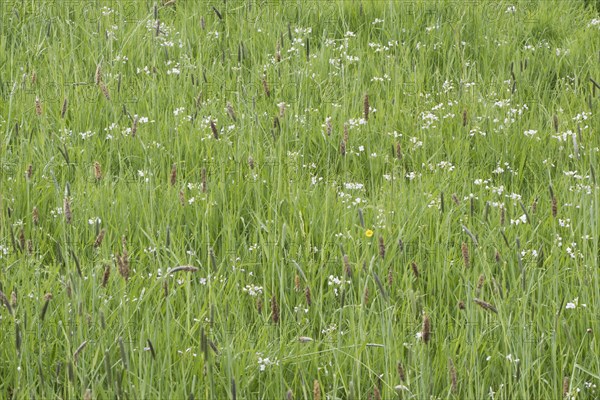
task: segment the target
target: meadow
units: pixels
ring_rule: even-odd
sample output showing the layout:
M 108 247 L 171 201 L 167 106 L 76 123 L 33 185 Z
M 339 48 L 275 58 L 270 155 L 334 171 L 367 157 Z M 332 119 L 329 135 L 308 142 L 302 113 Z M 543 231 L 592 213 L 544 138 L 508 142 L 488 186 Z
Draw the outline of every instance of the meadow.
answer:
M 600 193 L 599 189 L 600 1 L 269 0 L 71 1 L 4 0 L 0 8 L 0 399 L 93 399 L 596 399 L 600 397 Z

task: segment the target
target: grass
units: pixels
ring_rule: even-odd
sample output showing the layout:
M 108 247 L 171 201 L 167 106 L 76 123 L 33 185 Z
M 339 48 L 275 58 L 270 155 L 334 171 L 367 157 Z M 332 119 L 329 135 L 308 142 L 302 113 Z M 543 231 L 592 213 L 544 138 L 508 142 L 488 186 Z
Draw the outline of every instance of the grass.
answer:
M 138 1 L 40 2 L 3 2 L 0 33 L 0 333 L 0 398 L 185 398 L 462 399 L 597 398 L 600 381 L 598 329 L 600 301 L 599 261 L 598 110 L 600 86 L 598 9 L 593 1 L 438 2 L 355 1 L 174 1 L 164 4 Z

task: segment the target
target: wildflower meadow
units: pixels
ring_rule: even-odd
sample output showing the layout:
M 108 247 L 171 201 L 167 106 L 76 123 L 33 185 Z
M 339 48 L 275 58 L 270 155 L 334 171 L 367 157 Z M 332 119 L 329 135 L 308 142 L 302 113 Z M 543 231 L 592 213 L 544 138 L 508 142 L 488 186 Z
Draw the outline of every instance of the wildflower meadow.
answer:
M 2 0 L 0 14 L 0 399 L 375 399 L 599 399 L 600 387 L 600 1 L 590 0 L 513 0 L 509 1 L 399 0 Z

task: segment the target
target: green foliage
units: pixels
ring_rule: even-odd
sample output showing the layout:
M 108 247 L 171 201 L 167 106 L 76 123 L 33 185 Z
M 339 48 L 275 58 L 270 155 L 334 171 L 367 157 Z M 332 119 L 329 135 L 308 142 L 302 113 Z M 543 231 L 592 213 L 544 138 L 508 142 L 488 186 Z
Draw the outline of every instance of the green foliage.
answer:
M 316 380 L 323 398 L 445 398 L 470 399 L 563 398 L 598 398 L 599 220 L 598 156 L 599 42 L 598 2 L 312 1 L 173 1 L 165 3 L 118 1 L 84 2 L 3 2 L 0 25 L 0 398 L 284 398 L 289 389 L 295 398 L 312 398 Z

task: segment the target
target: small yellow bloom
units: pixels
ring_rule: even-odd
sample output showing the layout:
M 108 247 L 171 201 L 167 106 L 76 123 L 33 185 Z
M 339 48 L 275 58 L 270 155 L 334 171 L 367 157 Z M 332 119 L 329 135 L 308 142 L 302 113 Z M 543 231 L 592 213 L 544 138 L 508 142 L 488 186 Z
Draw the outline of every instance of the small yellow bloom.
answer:
M 374 232 L 372 230 L 368 229 L 369 230 L 366 230 L 365 234 L 368 238 L 372 237 Z

